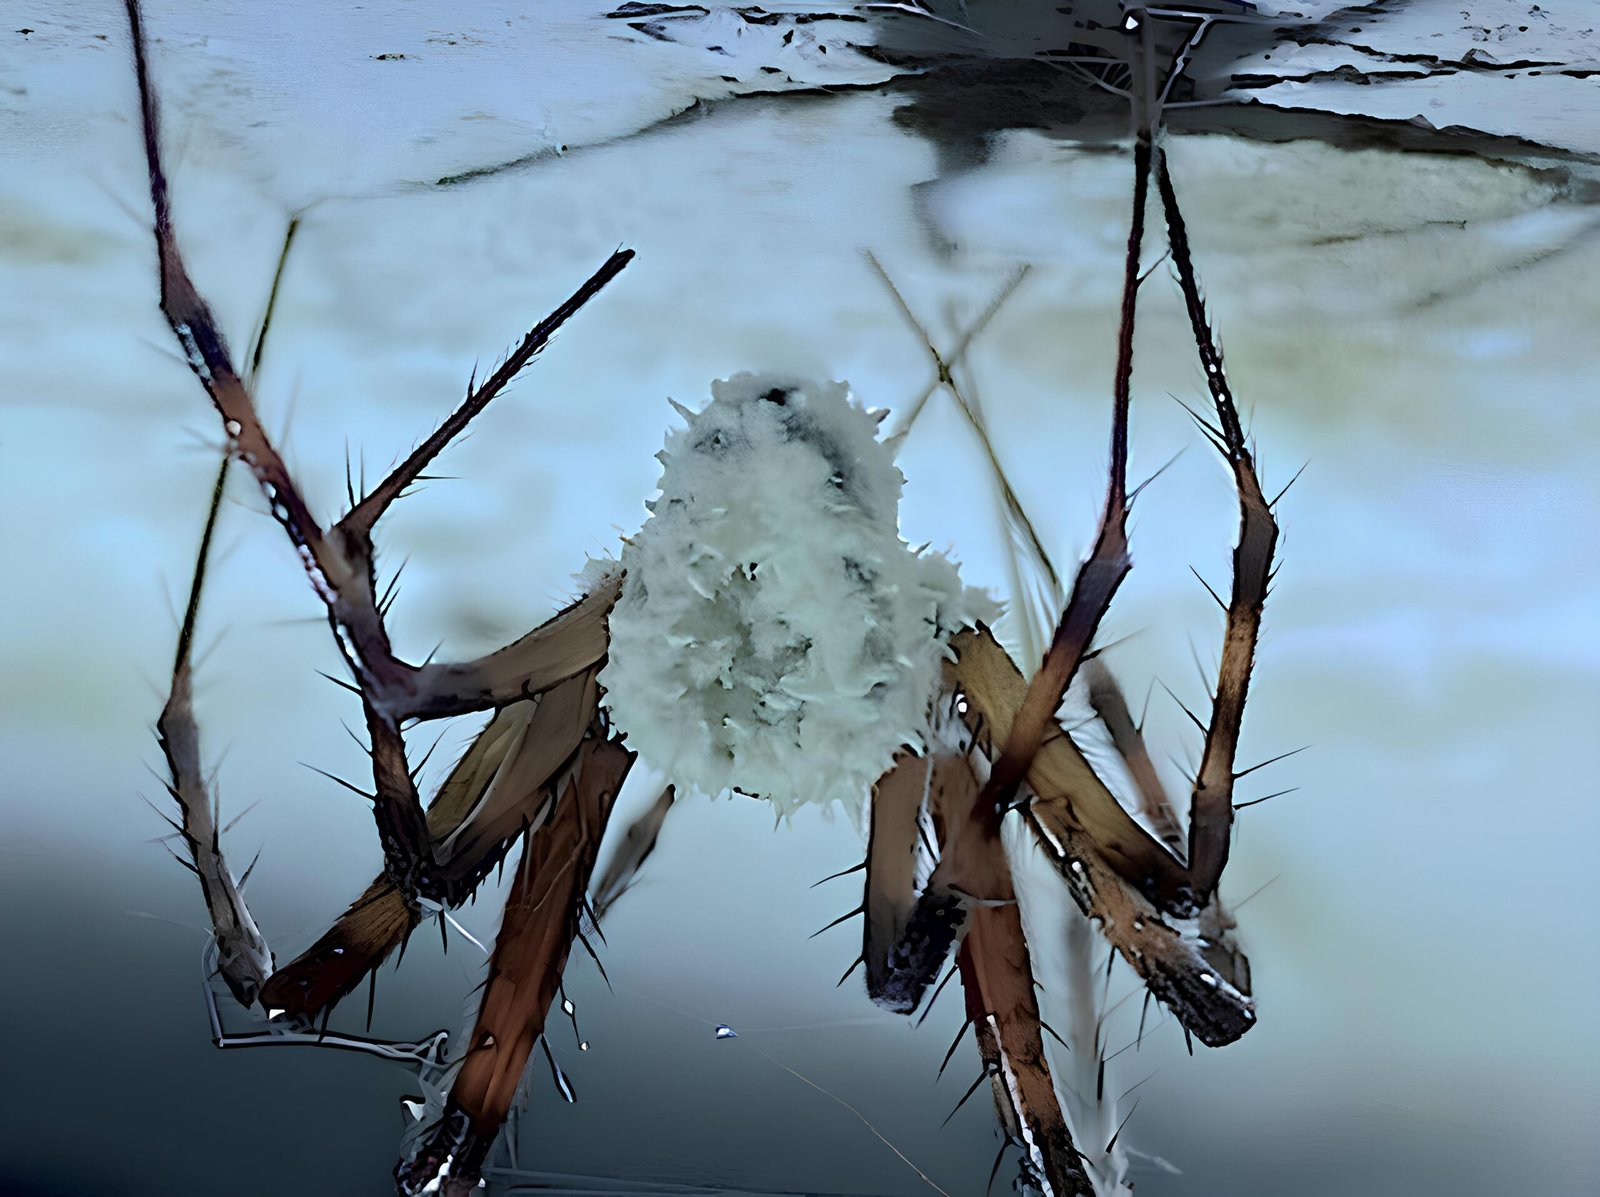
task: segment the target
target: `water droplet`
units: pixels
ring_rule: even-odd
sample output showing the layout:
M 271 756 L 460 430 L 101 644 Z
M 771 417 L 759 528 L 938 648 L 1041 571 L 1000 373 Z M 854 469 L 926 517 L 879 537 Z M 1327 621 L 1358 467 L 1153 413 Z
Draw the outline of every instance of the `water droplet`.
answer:
M 225 422 L 225 430 L 230 437 L 238 437 L 242 431 L 242 425 L 236 420 L 230 419 Z
M 715 1033 L 715 1039 L 720 1040 L 729 1039 L 737 1037 L 737 1033 L 730 1027 L 725 1024 L 718 1024 Z
M 342 956 L 345 952 L 345 948 L 337 946 L 332 949 L 332 954 L 336 956 Z
M 1218 983 L 1217 979 L 1214 975 L 1204 972 L 1201 976 L 1201 981 L 1207 985 L 1212 987 L 1216 987 Z
M 579 1051 L 589 1051 L 590 1045 L 587 1040 L 579 1042 Z
M 575 1010 L 575 1004 L 569 999 L 564 998 L 562 1004 L 563 1011 L 569 1015 L 573 1014 Z

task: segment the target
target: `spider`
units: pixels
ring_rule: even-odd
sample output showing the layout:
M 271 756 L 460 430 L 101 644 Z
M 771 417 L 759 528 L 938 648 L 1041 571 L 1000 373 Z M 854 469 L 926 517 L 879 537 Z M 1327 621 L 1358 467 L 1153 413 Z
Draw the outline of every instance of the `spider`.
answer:
M 593 873 L 619 788 L 638 757 L 622 723 L 659 749 L 629 704 L 677 713 L 709 695 L 728 709 L 687 726 L 688 754 L 718 762 L 710 789 L 731 785 L 779 799 L 787 777 L 803 789 L 802 756 L 827 752 L 877 764 L 856 788 L 869 791 L 861 956 L 868 998 L 891 1012 L 914 1013 L 951 953 L 1007 1141 L 1021 1149 L 1022 1185 L 1057 1195 L 1094 1193 L 1095 1181 L 1056 1098 L 1002 824 L 1018 820 L 1038 840 L 1074 902 L 1186 1031 L 1213 1047 L 1237 1040 L 1255 1021 L 1248 966 L 1216 890 L 1229 855 L 1236 748 L 1278 533 L 1207 321 L 1167 160 L 1147 127 L 1137 138 L 1105 502 L 1092 551 L 1076 572 L 1036 671 L 1018 669 L 940 559 L 914 555 L 893 536 L 898 477 L 869 416 L 828 386 L 736 378 L 689 422 L 683 456 L 747 471 L 731 454 L 764 437 L 823 463 L 817 484 L 853 536 L 875 517 L 890 537 L 840 558 L 837 582 L 868 611 L 841 669 L 884 665 L 853 692 L 881 712 L 898 703 L 872 751 L 794 736 L 796 709 L 834 697 L 790 684 L 817 639 L 750 597 L 782 569 L 775 562 L 718 556 L 701 576 L 734 595 L 733 631 L 752 644 L 725 650 L 749 666 L 738 681 L 760 727 L 739 727 L 726 670 L 709 680 L 689 665 L 664 697 L 640 697 L 653 672 L 677 670 L 712 633 L 667 641 L 637 613 L 680 582 L 700 591 L 678 605 L 699 619 L 725 598 L 694 582 L 697 561 L 678 561 L 641 531 L 614 566 L 587 570 L 580 598 L 519 640 L 476 661 L 409 664 L 392 651 L 374 565 L 373 528 L 388 508 L 574 315 L 626 269 L 633 251 L 619 250 L 537 326 L 405 460 L 329 527 L 318 522 L 256 413 L 250 383 L 187 272 L 173 224 L 137 0 L 128 0 L 165 317 L 222 422 L 229 448 L 212 497 L 159 733 L 189 855 L 213 921 L 215 970 L 239 1003 L 289 1027 L 313 1027 L 430 917 L 462 904 L 521 845 L 477 1017 L 438 1111 L 395 1172 L 398 1192 L 468 1192 L 478 1184 L 555 999 L 565 963 L 647 855 L 674 793 L 666 789 L 604 878 Z M 324 605 L 370 737 L 373 809 L 386 867 L 326 932 L 295 959 L 278 967 L 223 858 L 191 703 L 191 644 L 224 473 L 233 459 L 251 472 Z M 1211 715 L 1192 792 L 1185 836 L 1117 684 L 1092 647 L 1096 630 L 1129 569 L 1128 409 L 1146 198 L 1153 177 L 1215 418 L 1194 417 L 1231 468 L 1241 508 L 1239 534 L 1225 636 Z M 417 723 L 488 710 L 492 718 L 425 807 L 402 734 Z M 1056 717 L 1069 683 L 1084 673 L 1094 710 L 1137 785 L 1137 816 L 1124 807 Z M 920 618 L 880 603 L 889 590 L 923 595 Z M 440 1065 L 437 1041 L 396 1053 Z M 687 508 L 687 499 L 663 477 L 663 503 Z M 1009 516 L 1038 542 L 1008 488 Z

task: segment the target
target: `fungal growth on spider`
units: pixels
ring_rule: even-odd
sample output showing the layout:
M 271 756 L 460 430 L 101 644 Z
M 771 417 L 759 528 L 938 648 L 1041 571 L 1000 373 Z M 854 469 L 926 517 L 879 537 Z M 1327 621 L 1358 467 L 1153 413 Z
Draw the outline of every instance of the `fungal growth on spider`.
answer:
M 599 678 L 615 725 L 631 748 L 678 783 L 714 795 L 728 789 L 768 799 L 785 814 L 808 802 L 839 803 L 856 815 L 901 746 L 925 746 L 929 711 L 952 634 L 992 615 L 994 603 L 961 583 L 955 565 L 940 553 L 913 550 L 898 535 L 898 507 L 903 481 L 889 446 L 876 437 L 880 416 L 859 407 L 846 384 L 746 373 L 711 383 L 712 400 L 699 412 L 677 406 L 687 426 L 667 436 L 659 494 L 642 529 L 625 542 L 619 565 L 594 562 L 586 590 L 608 569 L 624 570 L 621 594 L 610 616 L 610 662 Z

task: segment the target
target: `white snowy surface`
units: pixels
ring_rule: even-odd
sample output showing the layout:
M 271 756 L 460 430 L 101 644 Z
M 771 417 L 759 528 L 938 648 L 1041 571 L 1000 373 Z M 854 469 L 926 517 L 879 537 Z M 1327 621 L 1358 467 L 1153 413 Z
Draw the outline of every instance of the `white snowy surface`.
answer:
M 1241 915 L 1262 1021 L 1237 1047 L 1189 1059 L 1169 1026 L 1110 1066 L 1124 1089 L 1157 1067 L 1124 1141 L 1186 1170 L 1137 1174 L 1140 1194 L 1407 1191 L 1582 1193 L 1595 1172 L 1596 962 L 1582 950 L 1598 819 L 1590 740 L 1600 700 L 1596 208 L 1549 172 L 1466 158 L 1186 136 L 1171 151 L 1198 259 L 1272 488 L 1312 463 L 1281 508 L 1286 540 L 1245 726 L 1245 764 L 1312 741 L 1242 798 L 1298 784 L 1301 791 L 1245 812 L 1224 892 L 1234 901 L 1281 874 Z M 747 369 L 846 379 L 874 404 L 903 410 L 933 376 L 927 353 L 858 256 L 874 248 L 946 350 L 1020 259 L 1035 269 L 958 369 L 987 411 L 1001 458 L 1059 562 L 1085 549 L 1101 499 L 1128 163 L 1027 133 L 1003 137 L 983 169 L 937 179 L 931 147 L 892 124 L 895 100 L 872 92 L 735 106 L 618 142 L 693 100 L 666 45 L 615 40 L 565 6 L 525 12 L 396 4 L 379 11 L 214 3 L 149 6 L 182 241 L 236 348 L 249 342 L 290 213 L 305 208 L 260 381 L 260 403 L 322 514 L 339 510 L 346 443 L 374 476 L 456 402 L 475 360 L 493 358 L 623 242 L 640 255 L 439 465 L 444 474 L 381 528 L 384 578 L 410 554 L 393 625 L 402 654 L 462 656 L 495 646 L 551 613 L 573 568 L 641 526 L 673 397 Z M 0 654 L 7 770 L 0 849 L 18 987 L 13 1065 L 37 1090 L 4 1131 L 7 1168 L 47 1156 L 79 1188 L 116 1193 L 131 1158 L 174 1193 L 195 1174 L 168 1142 L 178 1121 L 216 1158 L 261 1160 L 237 1192 L 274 1192 L 300 1151 L 321 1151 L 355 1192 L 384 1190 L 401 1081 L 329 1052 L 275 1059 L 210 1050 L 192 987 L 199 937 L 122 912 L 199 922 L 192 880 L 146 841 L 165 829 L 132 795 L 160 793 L 150 735 L 221 433 L 161 321 L 120 4 L 12 4 L 0 41 Z M 645 882 L 606 926 L 614 997 L 582 961 L 568 977 L 595 1050 L 567 1061 L 581 1104 L 536 1100 L 540 1165 L 579 1172 L 911 1193 L 918 1182 L 857 1121 L 737 1045 L 760 1042 L 850 1101 L 954 1193 L 981 1189 L 992 1157 L 992 1114 L 976 1100 L 933 1135 L 972 1072 L 930 1085 L 961 1012 L 948 996 L 917 1035 L 833 982 L 855 953 L 848 930 L 804 938 L 857 901 L 853 880 L 806 886 L 860 859 L 854 830 L 802 813 L 779 835 L 758 803 L 689 803 L 673 814 Z M 249 895 L 279 954 L 302 948 L 379 866 L 370 812 L 296 762 L 359 778 L 365 760 L 338 724 L 357 712 L 312 672 L 340 665 L 294 556 L 236 478 L 203 620 L 198 706 L 226 813 L 263 799 L 229 843 L 241 860 L 265 843 Z M 1105 631 L 1130 694 L 1158 675 L 1193 704 L 1218 642 L 1216 613 L 1186 567 L 1222 582 L 1236 519 L 1225 475 L 1167 395 L 1204 398 L 1180 305 L 1156 271 L 1141 307 L 1133 418 L 1134 476 L 1187 452 L 1139 501 L 1132 573 Z M 966 582 L 1001 590 L 1008 578 L 984 463 L 954 406 L 937 395 L 903 449 L 902 535 L 958 557 Z M 379 1017 L 401 1036 L 453 1022 L 474 974 L 420 942 L 379 989 Z M 412 185 L 551 147 L 610 140 L 460 188 Z M 1147 730 L 1159 760 L 1195 752 L 1191 728 L 1157 693 Z M 1548 112 L 1524 97 L 1495 113 L 1507 132 L 1538 138 Z M 54 1112 L 71 1105 L 100 1127 L 89 1147 Z M 494 935 L 494 901 L 461 913 L 480 940 Z M 151 1101 L 152 1066 L 182 1093 Z
M 1288 42 L 1231 64 L 1231 71 L 1248 75 L 1310 76 L 1343 68 L 1362 72 L 1370 83 L 1317 78 L 1247 91 L 1267 104 L 1367 115 L 1393 120 L 1423 120 L 1437 127 L 1460 126 L 1591 155 L 1600 154 L 1600 5 L 1590 0 L 1539 5 L 1526 0 L 1414 0 L 1376 13 L 1353 7 L 1340 20 L 1331 13 L 1307 13 L 1329 18 L 1316 39 L 1301 45 Z

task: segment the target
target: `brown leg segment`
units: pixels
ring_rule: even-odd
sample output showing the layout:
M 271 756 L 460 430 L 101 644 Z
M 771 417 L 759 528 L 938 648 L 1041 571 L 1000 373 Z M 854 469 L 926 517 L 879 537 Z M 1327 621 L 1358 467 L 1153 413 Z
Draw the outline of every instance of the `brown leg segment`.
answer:
M 543 1032 L 579 922 L 598 848 L 618 791 L 635 757 L 616 740 L 607 738 L 597 722 L 594 737 L 586 740 L 564 782 L 549 822 L 529 837 L 517 870 L 493 954 L 478 1016 L 441 1122 L 415 1155 L 395 1171 L 400 1194 L 419 1193 L 450 1159 L 450 1175 L 455 1182 L 474 1181 L 511 1107 L 531 1053 Z
M 1233 578 L 1222 657 L 1202 761 L 1193 786 L 1190 811 L 1189 864 L 1196 899 L 1204 906 L 1213 895 L 1227 860 L 1232 828 L 1234 770 L 1239 734 L 1263 611 L 1272 576 L 1272 562 L 1278 531 L 1271 507 L 1264 497 L 1206 312 L 1191 258 L 1186 230 L 1164 152 L 1158 156 L 1157 181 L 1168 225 L 1173 262 L 1217 416 L 1216 426 L 1199 421 L 1232 470 L 1240 501 L 1240 532 L 1233 556 Z

